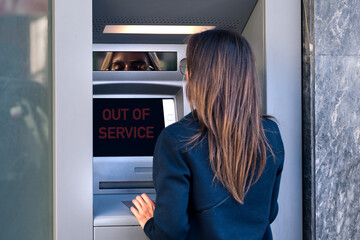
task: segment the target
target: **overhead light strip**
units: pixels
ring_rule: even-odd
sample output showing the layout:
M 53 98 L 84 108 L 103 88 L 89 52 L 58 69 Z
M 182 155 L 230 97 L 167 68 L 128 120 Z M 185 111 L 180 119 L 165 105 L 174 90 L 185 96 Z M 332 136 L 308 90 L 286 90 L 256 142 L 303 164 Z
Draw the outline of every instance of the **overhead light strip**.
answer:
M 158 25 L 106 25 L 103 32 L 105 34 L 193 34 L 213 29 L 216 27 L 214 26 L 190 26 Z

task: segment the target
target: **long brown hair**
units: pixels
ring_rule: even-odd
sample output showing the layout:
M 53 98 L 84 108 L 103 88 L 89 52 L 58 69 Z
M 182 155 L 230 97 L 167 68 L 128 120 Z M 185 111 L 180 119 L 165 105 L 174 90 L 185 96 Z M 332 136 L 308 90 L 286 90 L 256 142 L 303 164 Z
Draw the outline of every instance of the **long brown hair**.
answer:
M 215 176 L 238 202 L 243 203 L 245 196 L 251 185 L 257 181 L 263 172 L 266 162 L 266 150 L 269 146 L 264 133 L 260 112 L 259 91 L 254 57 L 248 42 L 239 34 L 233 31 L 215 29 L 192 35 L 187 42 L 187 64 L 188 78 L 186 88 L 187 95 L 193 114 L 195 108 L 199 124 L 199 133 L 192 138 L 191 143 L 197 140 L 206 133 L 208 139 L 210 163 Z

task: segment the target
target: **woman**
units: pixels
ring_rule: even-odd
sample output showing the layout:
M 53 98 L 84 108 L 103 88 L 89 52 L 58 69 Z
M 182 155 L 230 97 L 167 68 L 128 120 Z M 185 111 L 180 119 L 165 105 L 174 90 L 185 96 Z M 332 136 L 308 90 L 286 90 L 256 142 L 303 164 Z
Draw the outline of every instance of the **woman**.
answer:
M 266 117 L 261 117 L 260 110 L 254 57 L 246 40 L 235 32 L 226 30 L 212 30 L 193 35 L 189 40 L 187 47 L 187 96 L 193 112 L 178 122 L 164 129 L 157 141 L 154 154 L 154 183 L 157 195 L 156 205 L 144 194 L 133 200 L 134 206 L 131 210 L 150 239 L 272 239 L 270 223 L 274 221 L 278 211 L 277 199 L 284 156 L 284 149 L 279 130 L 275 122 Z

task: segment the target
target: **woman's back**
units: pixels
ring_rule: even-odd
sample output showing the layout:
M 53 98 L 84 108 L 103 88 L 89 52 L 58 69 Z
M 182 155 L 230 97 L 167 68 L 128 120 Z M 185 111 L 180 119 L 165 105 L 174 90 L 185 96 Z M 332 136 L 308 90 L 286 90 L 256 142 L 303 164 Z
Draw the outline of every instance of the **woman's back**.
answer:
M 182 61 L 182 70 L 186 69 L 186 94 L 193 112 L 179 122 L 167 127 L 158 138 L 154 155 L 153 181 L 157 195 L 154 214 L 152 219 L 153 203 L 144 195 L 145 200 L 139 197 L 134 202 L 139 211 L 132 210 L 148 236 L 153 239 L 272 239 L 270 224 L 274 219 L 278 211 L 277 198 L 284 155 L 283 146 L 278 127 L 274 121 L 261 117 L 260 111 L 259 90 L 256 73 L 255 60 L 249 44 L 241 35 L 233 31 L 216 29 L 192 35 L 188 42 L 186 53 L 187 59 Z
M 214 174 L 209 163 L 208 154 L 208 142 L 206 137 L 194 146 L 189 145 L 188 141 L 198 130 L 198 122 L 193 120 L 190 113 L 184 119 L 166 128 L 160 136 L 154 154 L 154 184 L 157 191 L 156 211 L 153 219 L 148 221 L 144 229 L 146 234 L 152 239 L 272 239 L 270 224 L 275 218 L 278 210 L 277 201 L 281 173 L 284 157 L 284 150 L 279 130 L 275 122 L 263 117 L 263 124 L 266 136 L 274 154 L 275 160 L 271 153 L 267 151 L 267 160 L 265 168 L 260 178 L 248 191 L 243 204 L 238 203 L 221 184 L 214 178 Z

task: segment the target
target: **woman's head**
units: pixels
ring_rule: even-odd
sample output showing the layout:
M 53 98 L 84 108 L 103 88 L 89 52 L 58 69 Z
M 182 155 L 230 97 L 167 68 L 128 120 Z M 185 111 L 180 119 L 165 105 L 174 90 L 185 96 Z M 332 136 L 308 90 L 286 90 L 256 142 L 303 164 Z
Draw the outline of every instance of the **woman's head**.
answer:
M 264 168 L 266 161 L 266 139 L 262 127 L 260 112 L 259 92 L 254 57 L 248 42 L 239 34 L 233 31 L 215 29 L 196 34 L 189 38 L 187 48 L 187 74 L 188 78 L 186 88 L 187 96 L 192 109 L 196 109 L 197 116 L 199 120 L 200 132 L 194 139 L 198 139 L 202 133 L 208 134 L 210 163 L 217 179 L 227 188 L 237 201 L 242 202 L 251 184 L 259 178 Z
M 248 42 L 239 34 L 233 31 L 225 30 L 210 30 L 192 36 L 188 41 L 187 49 L 186 53 L 187 59 L 188 80 L 186 89 L 189 102 L 199 111 L 209 111 L 213 110 L 221 112 L 230 107 L 237 109 L 242 105 L 246 111 L 252 111 L 254 107 L 258 107 L 259 102 L 258 97 L 257 77 L 255 67 L 255 60 Z M 232 107 L 231 105 L 237 105 Z

